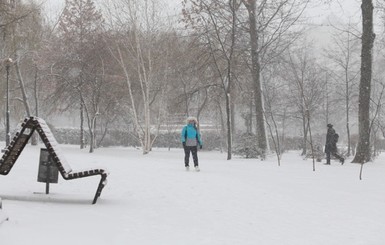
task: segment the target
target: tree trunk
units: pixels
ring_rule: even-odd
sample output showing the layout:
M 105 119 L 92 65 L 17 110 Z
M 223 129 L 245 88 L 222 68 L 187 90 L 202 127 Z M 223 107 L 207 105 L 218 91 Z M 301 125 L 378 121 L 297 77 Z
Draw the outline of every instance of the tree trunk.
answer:
M 37 67 L 35 67 L 35 71 L 34 86 L 34 91 L 35 107 L 35 116 L 39 117 L 39 102 L 38 85 L 37 83 L 38 79 L 38 71 Z
M 139 33 L 135 32 L 136 45 L 137 57 L 137 67 L 142 97 L 144 108 L 144 113 L 143 111 L 144 116 L 143 143 L 143 148 L 142 150 L 143 154 L 148 154 L 151 150 L 151 124 L 150 103 L 150 83 L 152 72 L 152 62 L 151 51 L 148 49 L 146 54 L 148 59 L 147 62 L 149 63 L 147 68 L 145 63 L 141 44 L 139 36 Z
M 95 148 L 96 136 L 96 116 L 97 118 L 96 114 L 92 119 L 91 122 L 91 126 L 89 131 L 90 135 L 90 146 L 89 153 L 93 153 Z
M 38 117 L 39 117 L 39 101 L 38 86 L 38 69 L 36 65 L 35 68 L 34 85 L 34 91 L 35 109 L 35 116 Z M 31 144 L 34 145 L 38 145 L 38 140 L 39 138 L 37 134 L 35 132 L 32 136 L 31 140 Z
M 84 106 L 82 102 L 80 104 L 80 149 L 84 149 L 85 148 L 84 131 L 84 111 L 83 106 Z
M 264 115 L 263 100 L 261 85 L 261 71 L 259 58 L 258 47 L 258 33 L 256 23 L 256 18 L 255 14 L 256 10 L 256 0 L 251 0 L 248 5 L 246 5 L 248 11 L 250 28 L 249 29 L 251 50 L 252 68 L 251 72 L 254 88 L 254 94 L 256 117 L 256 132 L 258 140 L 258 146 L 261 155 L 261 159 L 266 159 L 267 140 L 266 136 Z
M 31 115 L 30 111 L 30 107 L 28 101 L 25 89 L 24 81 L 22 77 L 19 65 L 19 62 L 16 58 L 15 66 L 20 88 L 22 94 L 23 102 L 26 112 L 27 116 L 30 117 Z
M 349 116 L 350 118 L 349 107 L 350 102 L 349 95 L 349 87 L 348 80 L 346 80 L 346 96 L 345 101 L 346 101 L 345 105 L 346 109 L 346 125 L 347 133 L 348 149 L 347 156 L 350 156 L 351 154 L 351 144 L 350 127 L 350 121 Z
M 303 132 L 302 147 L 302 151 L 301 156 L 306 156 L 307 152 L 307 136 L 308 130 L 307 126 L 306 109 L 305 110 L 306 106 L 304 103 L 302 106 L 302 124 Z M 302 94 L 301 92 L 301 96 L 303 96 Z
M 220 114 L 219 116 L 220 118 L 220 125 L 221 127 L 218 134 L 219 134 L 220 140 L 220 151 L 222 154 L 223 150 L 223 146 L 224 140 L 223 136 L 225 135 L 225 124 L 223 118 L 223 112 L 221 107 L 221 103 L 219 101 L 215 101 L 217 102 L 218 110 Z
M 252 131 L 253 125 L 253 97 L 254 97 L 252 92 L 252 94 L 250 98 L 249 113 L 247 120 L 247 132 L 251 134 L 253 133 L 253 129 Z
M 230 93 L 226 93 L 226 113 L 227 121 L 226 119 L 227 127 L 227 160 L 231 160 L 232 156 L 232 136 L 231 123 L 232 125 L 231 118 L 231 108 L 230 103 L 231 105 L 231 100 Z
M 16 58 L 15 64 L 17 76 L 19 83 L 20 88 L 22 95 L 23 102 L 26 112 L 27 116 L 30 117 L 32 116 L 30 107 L 27 96 L 25 88 L 24 80 L 21 73 L 19 63 L 18 58 Z M 31 145 L 37 145 L 37 138 L 35 134 L 34 135 L 31 141 Z
M 359 96 L 359 116 L 358 114 L 359 122 L 359 139 L 357 147 L 357 151 L 355 157 L 352 162 L 355 163 L 364 163 L 370 161 L 371 157 L 370 150 L 370 116 L 369 112 L 370 108 L 371 86 L 372 72 L 372 51 L 375 35 L 373 32 L 373 7 L 372 0 L 362 0 L 361 9 L 362 7 L 362 22 L 363 30 L 362 39 L 361 62 L 361 72 Z

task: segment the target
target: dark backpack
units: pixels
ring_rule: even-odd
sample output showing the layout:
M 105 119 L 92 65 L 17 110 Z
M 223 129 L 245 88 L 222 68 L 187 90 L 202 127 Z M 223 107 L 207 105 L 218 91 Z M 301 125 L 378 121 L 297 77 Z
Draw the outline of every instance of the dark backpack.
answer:
M 333 136 L 333 142 L 336 143 L 337 143 L 339 139 L 339 136 L 336 132 Z

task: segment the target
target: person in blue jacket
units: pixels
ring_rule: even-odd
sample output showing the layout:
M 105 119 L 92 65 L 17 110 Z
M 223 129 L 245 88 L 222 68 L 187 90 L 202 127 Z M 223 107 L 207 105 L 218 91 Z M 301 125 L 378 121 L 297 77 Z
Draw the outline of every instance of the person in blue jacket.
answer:
M 185 156 L 184 161 L 187 172 L 189 169 L 189 165 L 190 151 L 193 157 L 194 167 L 196 171 L 200 171 L 199 166 L 197 153 L 198 149 L 198 145 L 202 150 L 202 142 L 200 134 L 197 128 L 197 119 L 194 117 L 188 117 L 187 120 L 187 125 L 183 127 L 181 134 L 181 141 L 183 145 Z

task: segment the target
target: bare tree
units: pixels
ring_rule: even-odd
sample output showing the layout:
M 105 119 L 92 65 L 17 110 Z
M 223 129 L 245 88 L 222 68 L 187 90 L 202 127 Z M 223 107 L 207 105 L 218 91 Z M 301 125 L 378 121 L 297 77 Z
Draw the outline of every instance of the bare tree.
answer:
M 355 163 L 359 163 L 363 164 L 371 160 L 370 143 L 370 105 L 371 91 L 372 69 L 372 53 L 375 36 L 373 29 L 373 5 L 372 0 L 362 0 L 361 8 L 362 10 L 362 31 L 363 29 L 362 38 L 361 61 L 361 72 L 359 96 L 359 110 L 358 114 L 359 122 L 359 142 L 358 142 L 356 154 L 352 162 Z
M 206 43 L 213 65 L 213 69 L 216 73 L 224 91 L 226 114 L 227 144 L 227 160 L 232 159 L 232 139 L 233 131 L 232 110 L 231 110 L 233 101 L 232 97 L 235 95 L 233 91 L 234 81 L 234 64 L 236 44 L 237 21 L 237 12 L 240 5 L 240 1 L 231 0 L 223 2 L 216 0 L 189 0 L 190 6 L 185 1 L 184 12 L 184 19 L 186 23 L 191 25 L 196 30 L 201 33 L 202 41 Z
M 30 3 L 18 3 L 14 2 L 10 4 L 15 21 L 12 22 L 6 26 L 4 33 L 5 36 L 9 36 L 10 39 L 8 52 L 11 52 L 14 59 L 14 67 L 18 85 L 18 89 L 14 90 L 21 93 L 14 93 L 13 100 L 15 101 L 21 102 L 23 110 L 23 116 L 30 116 L 34 115 L 30 100 L 33 91 L 28 91 L 28 82 L 32 83 L 34 79 L 28 79 L 28 77 L 32 77 L 34 64 L 34 59 L 37 55 L 36 54 L 42 42 L 43 24 L 43 20 L 40 15 L 41 11 L 37 5 L 32 2 Z M 37 140 L 36 135 L 33 135 L 31 143 L 33 145 L 37 145 Z M 16 16 L 24 16 L 21 18 Z
M 256 130 L 258 141 L 258 145 L 262 160 L 266 158 L 266 151 L 268 146 L 266 134 L 264 106 L 261 77 L 263 65 L 267 64 L 269 59 L 273 59 L 287 47 L 287 44 L 281 45 L 283 35 L 297 22 L 308 2 L 309 1 L 291 1 L 287 0 L 273 1 L 264 0 L 260 2 L 253 0 L 242 0 L 243 3 L 247 10 L 248 15 L 247 28 L 250 37 L 250 41 L 251 73 L 252 79 L 254 86 L 254 94 L 256 118 Z M 268 52 L 268 49 L 277 44 L 282 46 L 273 52 Z M 264 57 L 265 53 L 270 53 L 270 57 Z
M 306 156 L 308 143 L 310 141 L 311 153 L 314 157 L 314 149 L 313 139 L 311 133 L 311 123 L 313 116 L 317 114 L 318 105 L 322 102 L 322 96 L 323 82 L 319 75 L 323 74 L 319 70 L 314 57 L 310 56 L 311 51 L 310 47 L 305 45 L 303 48 L 289 52 L 288 57 L 288 69 L 286 70 L 290 73 L 285 76 L 291 84 L 290 86 L 293 96 L 293 104 L 296 104 L 298 108 L 301 120 L 303 136 L 302 147 L 302 155 Z
M 275 153 L 277 157 L 278 165 L 279 167 L 281 163 L 282 150 L 281 145 L 281 138 L 279 133 L 278 122 L 278 118 L 282 118 L 283 124 L 284 126 L 285 116 L 285 112 L 287 105 L 287 101 L 284 99 L 285 97 L 282 92 L 286 90 L 283 81 L 274 73 L 278 73 L 277 69 L 272 69 L 266 72 L 266 68 L 263 81 L 270 81 L 267 83 L 263 83 L 264 87 L 265 109 L 265 115 L 267 127 L 275 149 Z M 282 129 L 282 138 L 285 132 Z
M 169 62 L 168 57 L 168 51 L 170 47 L 164 46 L 165 50 L 159 49 L 165 37 L 161 35 L 168 29 L 163 25 L 159 2 L 156 0 L 142 0 L 138 1 L 130 0 L 120 0 L 111 4 L 109 7 L 111 13 L 112 25 L 111 29 L 118 30 L 116 39 L 110 46 L 110 52 L 119 66 L 125 78 L 127 84 L 130 110 L 134 127 L 135 134 L 141 145 L 144 154 L 149 153 L 158 133 L 152 134 L 152 124 L 157 120 L 156 133 L 159 128 L 166 87 L 164 83 L 168 75 L 167 71 Z M 153 110 L 158 112 L 154 117 Z
M 350 113 L 352 109 L 353 98 L 356 93 L 357 79 L 359 74 L 357 66 L 358 64 L 358 52 L 357 54 L 358 41 L 357 37 L 352 32 L 353 29 L 351 24 L 349 23 L 346 30 L 340 31 L 334 36 L 333 41 L 335 46 L 326 51 L 326 57 L 331 61 L 333 66 L 330 70 L 333 71 L 332 75 L 335 79 L 337 86 L 333 91 L 341 96 L 337 98 L 343 97 L 345 112 L 347 137 L 348 149 L 347 156 L 351 156 L 351 136 Z
M 70 96 L 74 93 L 78 95 L 78 100 L 69 99 L 70 104 L 78 104 L 80 113 L 80 148 L 85 148 L 84 131 L 84 117 L 88 117 L 88 126 L 91 138 L 90 143 L 90 152 L 93 152 L 95 140 L 95 121 L 100 112 L 97 107 L 90 111 L 90 106 L 87 106 L 85 96 L 89 96 L 89 83 L 94 84 L 98 84 L 97 77 L 93 75 L 95 72 L 95 65 L 102 64 L 100 57 L 93 55 L 97 50 L 98 37 L 104 20 L 100 12 L 96 8 L 92 0 L 66 0 L 64 9 L 60 19 L 58 29 L 60 38 L 64 44 L 61 51 L 65 54 L 61 62 L 63 75 L 65 83 L 59 85 L 57 94 L 61 93 L 61 96 Z M 97 91 L 97 89 L 91 92 L 94 96 Z M 84 111 L 87 114 L 84 116 Z

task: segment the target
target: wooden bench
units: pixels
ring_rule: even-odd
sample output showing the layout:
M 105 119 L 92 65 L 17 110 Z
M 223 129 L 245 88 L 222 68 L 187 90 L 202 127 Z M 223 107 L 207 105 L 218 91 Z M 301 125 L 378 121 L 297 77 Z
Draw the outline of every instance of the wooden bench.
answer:
M 92 204 L 95 204 L 103 189 L 107 182 L 108 171 L 101 169 L 91 169 L 74 172 L 63 156 L 58 146 L 59 146 L 51 131 L 46 123 L 43 119 L 36 117 L 31 117 L 25 119 L 20 128 L 16 133 L 9 145 L 7 146 L 3 155 L 0 161 L 0 175 L 6 175 L 10 172 L 16 161 L 31 137 L 34 131 L 36 130 L 47 149 L 52 159 L 58 168 L 61 175 L 65 180 L 69 180 L 97 175 L 101 176 Z

